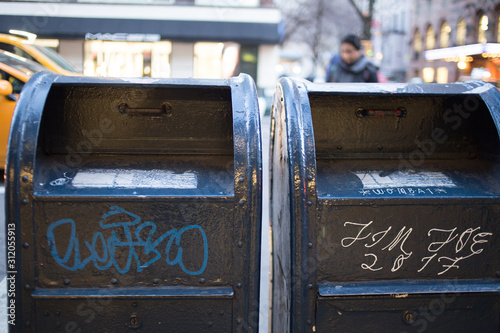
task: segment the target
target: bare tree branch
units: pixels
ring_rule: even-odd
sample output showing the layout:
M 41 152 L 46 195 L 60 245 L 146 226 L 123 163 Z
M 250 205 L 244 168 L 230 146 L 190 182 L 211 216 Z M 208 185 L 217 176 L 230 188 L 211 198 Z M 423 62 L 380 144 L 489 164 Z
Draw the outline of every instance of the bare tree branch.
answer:
M 369 0 L 368 11 L 368 13 L 363 13 L 354 0 L 349 0 L 350 3 L 355 10 L 362 22 L 363 26 L 363 33 L 361 37 L 362 39 L 369 40 L 371 39 L 371 26 L 373 15 L 375 0 Z
M 349 33 L 354 33 L 359 34 L 363 32 L 364 22 L 358 12 L 359 8 L 355 8 L 350 4 L 351 0 L 339 0 L 335 1 L 327 0 L 282 0 L 275 3 L 281 8 L 285 23 L 285 28 L 283 39 L 283 44 L 294 43 L 300 45 L 304 58 L 311 62 L 308 64 L 313 66 L 313 70 L 324 68 L 328 63 L 332 53 L 337 53 L 340 45 L 340 39 L 345 35 Z
M 361 20 L 364 20 L 364 16 L 365 17 L 362 12 L 357 5 L 354 0 L 349 0 L 349 1 L 353 7 L 356 11 L 358 15 Z

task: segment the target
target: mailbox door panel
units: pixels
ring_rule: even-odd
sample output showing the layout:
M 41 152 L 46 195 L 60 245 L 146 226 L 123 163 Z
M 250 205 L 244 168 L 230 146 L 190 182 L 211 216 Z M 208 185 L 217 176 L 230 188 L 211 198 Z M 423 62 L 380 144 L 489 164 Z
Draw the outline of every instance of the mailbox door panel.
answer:
M 327 297 L 320 297 L 318 301 L 317 324 L 317 332 L 428 332 L 498 332 L 500 319 L 499 315 L 500 311 L 498 294 L 434 294 L 432 295 L 412 295 L 402 298 L 398 298 L 393 295 L 374 297 L 349 297 L 345 298 Z
M 232 298 L 217 299 L 208 295 L 188 298 L 185 295 L 181 302 L 179 296 L 163 297 L 132 297 L 133 295 L 118 298 L 111 296 L 103 295 L 99 297 L 89 298 L 76 298 L 40 299 L 35 300 L 37 312 L 36 327 L 37 332 L 176 332 L 230 332 L 232 328 Z

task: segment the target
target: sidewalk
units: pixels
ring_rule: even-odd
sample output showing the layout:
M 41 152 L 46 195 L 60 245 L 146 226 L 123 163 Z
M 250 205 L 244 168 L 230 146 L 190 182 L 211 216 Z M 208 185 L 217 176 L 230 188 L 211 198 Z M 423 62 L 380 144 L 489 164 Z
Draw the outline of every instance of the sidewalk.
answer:
M 269 150 L 270 128 L 270 116 L 262 116 L 261 121 L 262 149 L 263 171 L 262 169 L 263 183 L 263 190 L 262 229 L 262 236 L 261 240 L 262 244 L 261 249 L 261 279 L 260 302 L 260 311 L 259 332 L 263 333 L 270 332 L 270 321 L 269 314 L 271 305 L 269 301 L 270 275 L 270 257 L 271 245 L 269 216 L 270 218 L 269 205 Z

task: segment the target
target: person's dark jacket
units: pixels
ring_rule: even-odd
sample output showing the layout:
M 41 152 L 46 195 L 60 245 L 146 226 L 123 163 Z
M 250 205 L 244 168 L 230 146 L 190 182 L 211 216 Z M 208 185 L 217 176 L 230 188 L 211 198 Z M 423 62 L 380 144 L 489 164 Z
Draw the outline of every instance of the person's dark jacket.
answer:
M 348 65 L 342 61 L 333 62 L 330 67 L 328 73 L 327 82 L 378 82 L 377 71 L 376 67 L 369 59 L 364 56 L 362 56 L 357 62 L 352 65 Z

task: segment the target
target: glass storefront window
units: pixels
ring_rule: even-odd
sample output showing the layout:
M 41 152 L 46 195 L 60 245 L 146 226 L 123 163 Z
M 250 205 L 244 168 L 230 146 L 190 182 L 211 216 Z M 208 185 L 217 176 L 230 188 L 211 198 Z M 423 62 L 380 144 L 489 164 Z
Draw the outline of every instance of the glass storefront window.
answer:
M 435 33 L 433 28 L 431 27 L 433 26 L 429 26 L 427 29 L 426 38 L 426 50 L 431 50 L 435 48 Z
M 413 44 L 414 50 L 414 58 L 415 60 L 419 59 L 420 55 L 422 51 L 422 39 L 420 31 L 418 29 L 415 31 Z
M 152 49 L 150 61 L 151 65 L 151 77 L 166 78 L 171 77 L 170 59 L 170 55 L 172 51 L 172 47 L 171 42 L 165 41 L 159 41 L 161 42 L 152 43 L 155 45 Z
M 436 78 L 436 82 L 439 83 L 444 83 L 442 84 L 448 83 L 448 68 L 446 67 L 440 67 L 437 69 Z
M 199 42 L 194 45 L 194 78 L 222 78 L 222 52 L 224 47 L 224 43 L 203 42 Z
M 94 40 L 85 41 L 84 48 L 84 74 L 92 76 L 133 77 L 151 77 L 166 78 L 170 77 L 170 62 L 169 60 L 172 48 L 171 42 L 167 41 L 149 42 L 125 42 Z
M 434 80 L 434 68 L 430 67 L 425 67 L 422 72 L 423 76 L 423 79 L 425 83 L 432 83 Z
M 445 22 L 444 22 L 441 27 L 440 38 L 440 44 L 441 48 L 444 48 L 449 47 L 449 38 L 451 30 L 451 28 L 449 24 Z
M 488 18 L 486 15 L 482 15 L 479 21 L 478 34 L 478 43 L 487 43 L 488 22 Z
M 457 45 L 461 46 L 466 44 L 466 23 L 464 19 L 462 18 L 460 18 L 457 25 Z
M 497 19 L 497 43 L 500 43 L 500 15 Z
M 240 52 L 240 45 L 236 43 L 197 42 L 194 46 L 194 72 L 193 76 L 196 78 L 226 78 L 234 75 L 239 62 Z

